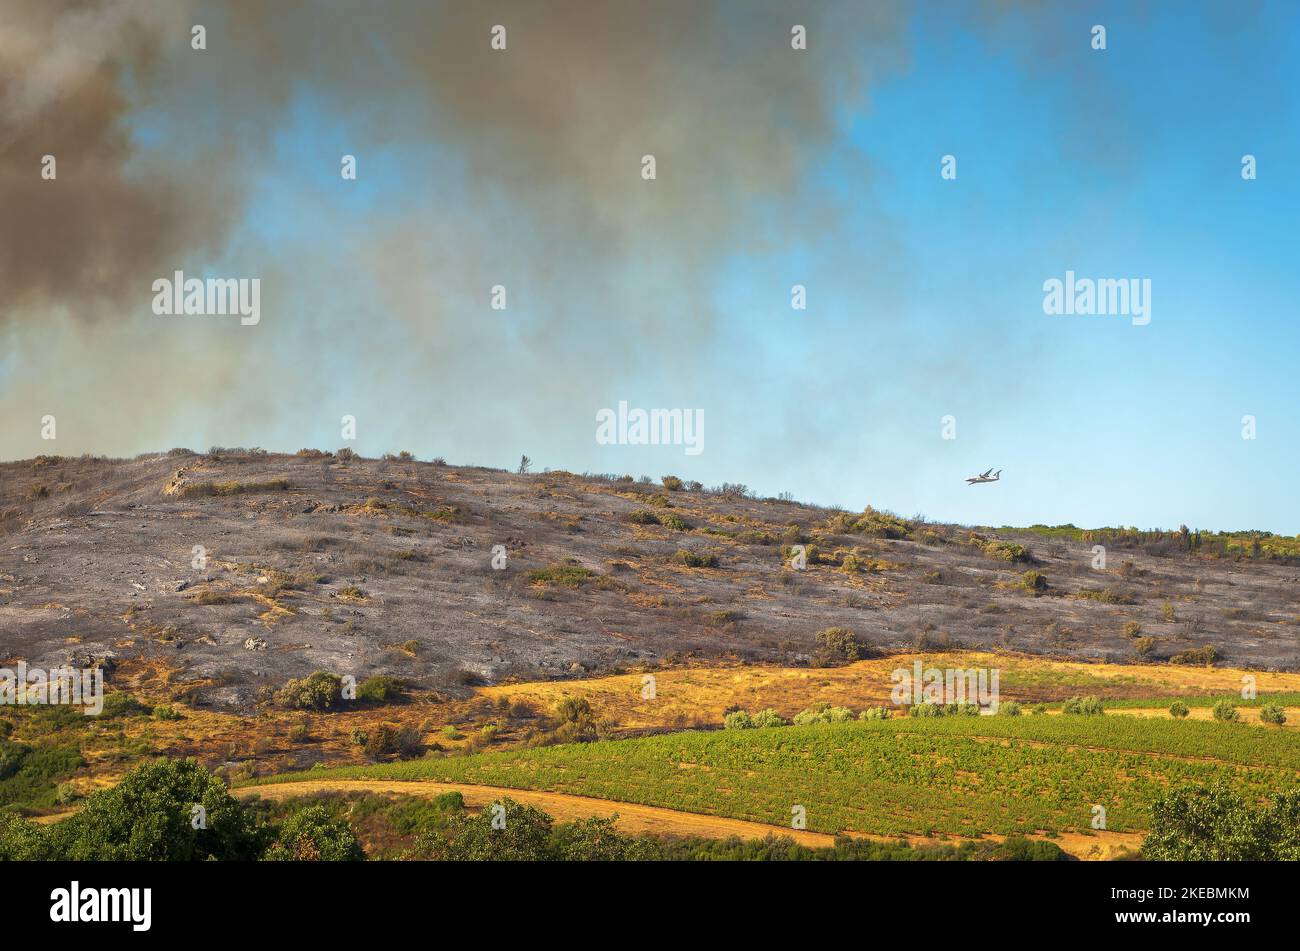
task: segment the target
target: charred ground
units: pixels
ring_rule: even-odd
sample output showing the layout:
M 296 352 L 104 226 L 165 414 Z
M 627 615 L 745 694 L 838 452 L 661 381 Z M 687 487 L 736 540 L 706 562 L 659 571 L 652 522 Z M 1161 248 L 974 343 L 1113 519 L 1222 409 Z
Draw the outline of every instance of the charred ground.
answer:
M 1189 551 L 1178 545 L 1111 542 L 1105 571 L 1093 567 L 1095 539 L 1030 530 L 978 529 L 903 519 L 869 509 L 859 514 L 724 491 L 557 472 L 522 475 L 435 463 L 233 451 L 201 455 L 176 452 L 127 460 L 44 458 L 0 465 L 0 657 L 48 667 L 64 663 L 155 661 L 175 669 L 199 701 L 245 709 L 287 680 L 321 669 L 362 678 L 383 672 L 453 696 L 476 684 L 554 678 L 724 659 L 794 665 L 813 662 L 820 629 L 849 627 L 867 650 L 986 648 L 1094 660 L 1164 659 L 1209 645 L 1226 662 L 1246 668 L 1300 670 L 1296 567 L 1287 559 Z M 791 568 L 791 545 L 807 545 L 807 569 Z M 493 569 L 493 546 L 505 546 L 506 568 Z

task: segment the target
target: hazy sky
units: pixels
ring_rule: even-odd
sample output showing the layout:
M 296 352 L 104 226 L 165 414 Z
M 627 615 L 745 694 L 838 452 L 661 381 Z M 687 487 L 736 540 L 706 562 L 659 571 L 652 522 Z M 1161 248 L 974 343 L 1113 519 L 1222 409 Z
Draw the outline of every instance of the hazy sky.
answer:
M 456 463 L 513 466 L 522 452 L 544 467 L 746 483 L 759 492 L 978 524 L 1060 523 L 1300 530 L 1296 319 L 1300 146 L 1300 9 L 1291 3 L 1015 3 L 577 2 L 335 4 L 5 1 L 0 64 L 0 459 L 225 445 L 411 452 Z M 261 279 L 261 319 L 154 315 L 152 283 L 179 268 L 189 276 Z M 618 406 L 702 409 L 705 449 L 596 444 L 596 412 Z M 1066 275 L 1151 281 L 1151 318 L 1045 315 L 1043 283 Z M 993 466 L 1005 469 L 998 485 L 967 487 L 962 478 Z M 808 49 L 791 50 L 791 25 L 807 25 Z M 342 415 L 357 417 L 357 441 L 340 438 Z M 191 49 L 191 25 L 205 24 L 207 49 Z M 791 309 L 793 284 L 807 287 L 807 310 Z M 357 180 L 341 178 L 342 155 L 357 157 Z M 493 25 L 506 26 L 506 50 L 489 48 Z M 57 157 L 57 179 L 41 180 L 41 158 Z M 1244 154 L 1256 156 L 1258 179 L 1242 180 Z M 57 439 L 40 438 L 44 415 L 56 416 Z M 1106 50 L 1092 49 L 1093 25 L 1106 26 Z M 940 177 L 943 155 L 956 157 L 956 179 Z M 644 154 L 656 156 L 656 180 L 642 179 Z M 491 308 L 492 286 L 506 288 L 506 309 Z M 1256 439 L 1241 438 L 1244 415 L 1256 417 Z

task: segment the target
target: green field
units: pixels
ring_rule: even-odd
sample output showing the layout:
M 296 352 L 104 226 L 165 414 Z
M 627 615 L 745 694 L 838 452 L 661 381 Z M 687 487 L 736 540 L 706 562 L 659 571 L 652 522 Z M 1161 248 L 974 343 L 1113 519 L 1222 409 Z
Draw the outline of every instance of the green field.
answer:
M 1294 733 L 1239 724 L 1142 719 L 1124 716 L 1061 716 L 906 719 L 756 730 L 675 733 L 639 739 L 567 745 L 304 772 L 264 778 L 261 783 L 338 779 L 434 780 L 561 792 L 788 826 L 794 805 L 805 807 L 808 830 L 832 833 L 846 830 L 878 834 L 967 835 L 1089 830 L 1094 803 L 1106 807 L 1109 831 L 1145 831 L 1153 798 L 1168 787 L 1228 780 L 1247 798 L 1292 789 L 1300 782 L 1300 747 Z
M 1244 699 L 1237 693 L 1224 693 L 1209 695 L 1173 695 L 1149 697 L 1106 698 L 1104 704 L 1106 709 L 1167 709 L 1174 701 L 1179 701 L 1189 708 L 1212 708 L 1220 701 L 1227 701 L 1238 708 L 1255 708 L 1273 704 L 1289 709 L 1300 707 L 1300 693 L 1291 692 L 1263 693 L 1252 699 Z M 1045 704 L 1049 709 L 1058 710 L 1065 705 L 1063 701 Z

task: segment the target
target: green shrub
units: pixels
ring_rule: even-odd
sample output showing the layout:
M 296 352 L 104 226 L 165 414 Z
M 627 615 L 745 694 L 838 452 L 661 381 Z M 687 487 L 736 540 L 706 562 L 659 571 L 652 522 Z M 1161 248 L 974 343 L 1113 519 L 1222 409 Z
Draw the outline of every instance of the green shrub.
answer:
M 685 520 L 679 516 L 673 513 L 665 513 L 659 516 L 659 524 L 664 527 L 674 531 L 684 532 L 690 530 L 692 526 Z
M 742 710 L 737 710 L 724 715 L 724 728 L 729 730 L 746 729 L 750 729 L 755 727 L 754 721 L 746 711 Z
M 465 801 L 462 793 L 458 791 L 450 791 L 432 798 L 431 803 L 439 812 L 461 812 L 465 810 Z
M 1135 638 L 1140 635 L 1142 628 L 1140 623 L 1134 620 L 1126 621 L 1124 628 L 1124 636 L 1131 638 Z
M 887 707 L 879 706 L 864 709 L 859 715 L 859 720 L 863 721 L 882 720 L 886 720 L 891 717 L 892 711 Z
M 1021 716 L 1022 713 L 1020 704 L 1014 701 L 999 702 L 997 714 L 1002 716 L 1015 717 Z
M 659 516 L 655 513 L 642 509 L 638 509 L 631 512 L 627 517 L 629 523 L 641 525 L 656 525 L 661 524 Z
M 108 719 L 123 717 L 148 716 L 151 712 L 151 708 L 141 702 L 128 692 L 117 691 L 104 696 L 103 708 L 99 718 Z
M 0 741 L 0 807 L 12 805 L 28 808 L 47 808 L 57 804 L 57 786 L 86 764 L 76 744 L 30 746 L 8 741 Z M 79 726 L 83 720 L 81 710 L 66 706 L 45 709 L 67 711 Z
M 289 680 L 275 696 L 275 702 L 284 707 L 294 709 L 327 710 L 339 705 L 342 699 L 342 682 L 340 677 L 325 671 L 317 671 L 305 678 Z
M 1187 717 L 1190 711 L 1187 705 L 1182 700 L 1176 700 L 1171 703 L 1169 710 L 1170 716 L 1176 719 L 1182 719 Z
M 280 479 L 259 483 L 240 483 L 235 481 L 217 482 L 210 481 L 184 484 L 175 493 L 176 497 L 183 498 L 213 496 L 222 497 L 249 493 L 285 491 L 291 487 L 287 479 Z
M 817 706 L 806 709 L 797 714 L 793 720 L 794 725 L 829 724 L 851 722 L 854 718 L 852 711 L 844 707 L 835 707 L 826 702 Z
M 1067 700 L 1063 707 L 1063 713 L 1071 715 L 1100 715 L 1104 713 L 1103 705 L 1100 699 L 1094 695 L 1084 697 L 1077 697 Z
M 365 739 L 363 745 L 366 755 L 372 757 L 382 756 L 398 750 L 398 728 L 392 724 L 381 724 L 370 729 L 364 735 Z
M 1206 645 L 1200 648 L 1189 649 L 1173 654 L 1169 659 L 1172 664 L 1198 666 L 1212 666 L 1218 658 L 1218 653 L 1212 645 Z
M 364 859 L 364 853 L 351 826 L 345 819 L 334 816 L 324 805 L 314 805 L 297 811 L 283 823 L 276 838 L 264 855 L 265 861 L 359 861 Z
M 588 701 L 584 698 L 564 697 L 555 707 L 556 726 L 552 733 L 551 740 L 557 742 L 590 742 L 599 738 L 600 730 Z
M 525 576 L 530 583 L 548 585 L 556 585 L 567 588 L 576 589 L 591 578 L 594 574 L 591 570 L 576 564 L 568 563 L 552 565 L 542 569 L 531 570 Z
M 1037 595 L 1046 591 L 1049 586 L 1045 575 L 1037 570 L 1029 570 L 1022 575 L 1021 586 L 1027 590 Z
M 1259 714 L 1259 718 L 1262 722 L 1272 724 L 1280 727 L 1287 722 L 1287 718 L 1284 708 L 1277 704 L 1267 704 L 1261 707 Z
M 712 554 L 699 554 L 685 550 L 678 550 L 674 557 L 680 563 L 693 568 L 714 568 L 718 566 L 719 560 L 717 556 Z
M 160 721 L 175 721 L 183 718 L 181 714 L 168 704 L 161 704 L 153 708 L 153 718 Z
M 1130 593 L 1111 588 L 1100 589 L 1088 588 L 1081 588 L 1074 596 L 1079 599 L 1092 600 L 1107 604 L 1135 604 L 1136 597 Z
M 1029 552 L 1022 544 L 1006 541 L 990 541 L 984 545 L 983 551 L 988 556 L 1000 560 L 1010 562 L 1028 562 L 1032 560 Z
M 861 516 L 856 517 L 846 514 L 836 515 L 828 522 L 828 528 L 837 533 L 856 533 L 878 538 L 893 539 L 904 539 L 910 535 L 914 527 L 912 523 L 889 513 L 876 510 L 868 506 Z
M 1225 698 L 1217 701 L 1214 705 L 1212 713 L 1214 719 L 1223 722 L 1235 722 L 1240 719 L 1240 715 L 1232 701 Z
M 814 656 L 814 662 L 819 666 L 828 667 L 855 661 L 861 658 L 864 652 L 853 631 L 846 627 L 832 627 L 819 631 L 815 636 L 817 647 Z
M 397 699 L 401 696 L 403 689 L 403 682 L 398 678 L 386 675 L 378 675 L 368 678 L 358 685 L 356 692 L 356 700 L 380 703 L 386 703 Z
M 680 491 L 683 486 L 682 480 L 675 476 L 667 475 L 662 477 L 661 482 L 665 489 L 671 492 Z
M 768 708 L 757 712 L 753 715 L 752 722 L 754 728 L 768 728 L 785 726 L 788 724 L 774 709 Z
M 52 850 L 47 827 L 25 820 L 15 813 L 0 810 L 0 861 L 48 861 L 56 858 Z
M 731 609 L 723 609 L 710 612 L 706 615 L 706 623 L 712 627 L 731 627 L 743 620 L 744 616 L 743 612 Z
M 586 819 L 555 825 L 552 830 L 548 858 L 557 861 L 608 861 L 653 860 L 661 857 L 661 849 L 658 840 L 646 836 L 634 837 L 619 834 L 613 817 L 590 817 Z
M 913 717 L 924 718 L 943 717 L 946 712 L 945 707 L 939 704 L 928 702 L 922 702 L 924 703 L 912 705 L 909 709 L 909 716 Z
M 405 759 L 414 758 L 423 751 L 419 733 L 413 728 L 384 723 L 372 728 L 365 736 L 364 748 L 367 755 L 373 758 L 396 753 Z
M 1010 835 L 1000 843 L 994 846 L 990 858 L 995 861 L 1069 861 L 1073 858 L 1054 843 L 1038 840 L 1032 840 L 1016 835 Z
M 555 716 L 561 722 L 579 722 L 592 717 L 592 711 L 589 702 L 584 698 L 566 697 L 559 701 L 555 708 Z
M 449 832 L 445 834 L 431 830 L 418 836 L 414 845 L 414 853 L 421 858 L 443 861 L 531 861 L 544 860 L 552 857 L 551 840 L 552 820 L 545 812 L 505 798 L 483 809 L 476 815 L 461 814 L 452 817 Z

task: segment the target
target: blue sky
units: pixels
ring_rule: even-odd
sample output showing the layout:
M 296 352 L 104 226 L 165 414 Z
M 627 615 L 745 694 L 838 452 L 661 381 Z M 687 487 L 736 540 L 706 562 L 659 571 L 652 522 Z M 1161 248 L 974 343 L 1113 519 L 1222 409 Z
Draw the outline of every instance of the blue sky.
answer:
M 1108 50 L 1094 52 L 1081 38 L 1056 67 L 1025 65 L 1033 56 L 921 16 L 912 21 L 912 67 L 876 88 L 872 110 L 847 117 L 846 136 L 874 165 L 871 198 L 839 167 L 846 202 L 874 206 L 876 213 L 854 217 L 844 240 L 903 298 L 884 308 L 857 286 L 840 293 L 834 273 L 812 282 L 813 314 L 774 333 L 764 350 L 786 383 L 830 368 L 780 360 L 781 353 L 806 353 L 806 335 L 833 334 L 845 359 L 856 364 L 858 399 L 823 408 L 843 440 L 809 474 L 819 497 L 974 523 L 1060 522 L 1300 530 L 1300 510 L 1289 487 L 1295 470 L 1296 218 L 1300 194 L 1287 162 L 1298 153 L 1296 10 L 1277 4 L 1262 11 L 1246 38 L 1225 37 L 1190 5 L 1146 23 L 1126 14 L 1127 4 L 1080 16 L 1059 16 L 1047 27 L 1086 36 L 1093 21 L 1108 25 Z M 1149 277 L 1153 283 L 1153 320 L 1143 328 L 1115 318 L 1050 317 L 1041 313 L 1041 282 L 1068 269 L 1096 277 Z M 999 486 L 967 488 L 959 479 L 993 465 L 1007 469 Z M 1239 160 L 1247 152 L 1258 156 L 1260 179 L 1242 181 Z M 941 442 L 938 419 L 948 412 L 957 417 L 958 439 Z M 958 180 L 939 180 L 939 155 L 958 156 Z M 1241 416 L 1257 416 L 1257 439 L 1241 439 Z M 781 480 L 751 477 L 771 491 Z M 752 308 L 752 288 L 735 291 Z
M 600 62 L 569 66 L 589 81 L 526 105 L 514 130 L 504 104 L 466 105 L 418 88 L 400 58 L 401 35 L 356 46 L 370 89 L 349 97 L 314 73 L 320 50 L 305 56 L 265 113 L 205 111 L 205 96 L 241 101 L 238 72 L 215 55 L 135 106 L 125 120 L 143 161 L 229 148 L 243 180 L 229 231 L 205 246 L 178 249 L 172 263 L 196 274 L 261 275 L 264 315 L 256 333 L 159 319 L 127 308 L 113 333 L 167 374 L 172 393 L 194 379 L 202 394 L 161 404 L 154 392 L 124 390 L 112 410 L 85 398 L 99 376 L 95 330 L 78 328 L 57 363 L 34 335 L 15 333 L 0 366 L 0 405 L 16 416 L 59 407 L 62 451 L 118 454 L 217 444 L 338 448 L 340 415 L 357 416 L 360 453 L 406 450 L 459 463 L 513 467 L 522 452 L 544 467 L 746 483 L 759 492 L 974 524 L 1064 523 L 1300 531 L 1292 474 L 1297 470 L 1297 212 L 1300 208 L 1300 9 L 1292 4 L 1069 4 L 1028 9 L 940 3 L 907 8 L 888 46 L 838 44 L 820 82 L 834 87 L 855 55 L 872 75 L 862 96 L 827 93 L 822 123 L 803 100 L 775 101 L 789 77 L 764 57 L 818 56 L 836 40 L 812 29 L 808 51 L 793 54 L 754 25 L 741 28 L 724 64 L 680 53 L 681 88 L 656 88 L 652 65 L 635 98 L 619 101 L 621 79 Z M 634 406 L 703 409 L 706 451 L 691 458 L 679 447 L 597 446 L 594 414 L 623 400 Z M 1042 282 L 1070 270 L 1082 277 L 1151 279 L 1152 319 L 1044 315 Z M 658 152 L 661 180 L 647 185 L 635 175 L 641 152 Z M 50 449 L 23 431 L 2 454 L 22 457 Z M 962 478 L 993 466 L 1005 470 L 998 485 L 967 487 Z M 526 28 L 512 42 L 528 93 Z M 358 181 L 339 180 L 341 154 L 358 155 Z M 487 308 L 489 287 L 507 286 L 507 311 Z M 808 310 L 790 310 L 791 285 L 807 286 Z M 1258 180 L 1241 180 L 1244 153 L 1258 157 Z M 1090 27 L 1105 24 L 1108 49 L 1090 49 Z M 957 180 L 940 179 L 944 154 L 957 157 Z M 1240 438 L 1245 414 L 1257 417 L 1257 439 Z M 957 439 L 941 439 L 943 416 L 956 417 Z M 852 20 L 858 3 L 829 9 Z

